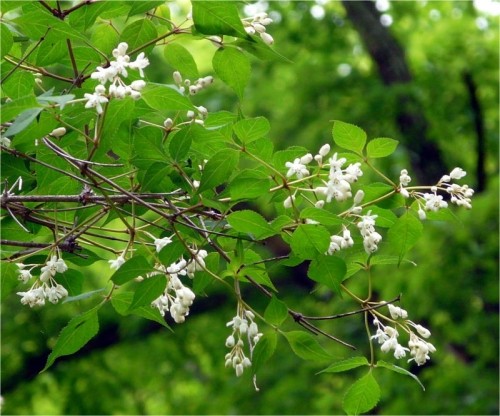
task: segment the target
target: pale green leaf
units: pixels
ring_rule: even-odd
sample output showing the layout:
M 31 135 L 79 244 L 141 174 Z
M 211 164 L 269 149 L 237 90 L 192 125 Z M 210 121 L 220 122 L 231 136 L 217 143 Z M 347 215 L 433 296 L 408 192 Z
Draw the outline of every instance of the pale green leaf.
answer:
M 227 35 L 244 38 L 249 38 L 245 30 L 239 16 L 237 7 L 235 2 L 219 1 L 192 1 L 192 16 L 195 27 L 198 32 L 207 35 Z
M 348 371 L 352 369 L 357 368 L 361 366 L 366 366 L 370 364 L 366 357 L 362 356 L 355 356 L 357 357 L 352 357 L 339 361 L 335 362 L 325 369 L 317 373 L 335 373 Z
M 270 332 L 263 335 L 255 347 L 253 351 L 252 358 L 252 369 L 255 374 L 273 355 L 276 349 L 277 341 L 277 336 L 275 332 Z
M 247 57 L 240 51 L 234 48 L 228 47 L 224 47 L 218 49 L 214 55 L 212 62 L 214 70 L 219 78 L 233 90 L 241 100 L 243 98 L 244 90 L 250 78 L 251 70 L 250 63 Z
M 183 46 L 179 44 L 175 43 L 170 43 L 165 47 L 164 51 L 164 55 L 166 60 L 168 64 L 176 70 L 180 72 L 183 78 L 187 78 L 193 81 L 199 77 L 199 74 L 196 62 L 190 52 Z
M 329 246 L 330 240 L 330 235 L 327 229 L 320 225 L 302 224 L 293 232 L 291 240 L 291 248 L 294 254 L 304 259 L 315 259 L 317 256 L 326 252 Z
M 284 322 L 288 316 L 288 308 L 284 302 L 280 300 L 274 295 L 266 308 L 264 315 L 264 318 L 268 324 L 279 326 Z
M 414 215 L 407 211 L 403 216 L 401 216 L 389 230 L 387 241 L 393 251 L 397 252 L 401 262 L 406 253 L 414 246 L 422 234 L 423 230 L 423 226 L 420 220 L 417 219 Z
M 152 271 L 152 268 L 146 258 L 142 256 L 134 256 L 123 264 L 111 277 L 111 279 L 116 285 L 121 285 L 139 276 L 144 275 Z
M 244 143 L 247 144 L 260 138 L 268 134 L 270 127 L 269 121 L 263 117 L 255 117 L 257 118 L 244 119 L 237 122 L 233 127 L 233 129 L 238 138 Z
M 321 224 L 327 226 L 338 225 L 342 224 L 342 220 L 334 214 L 324 209 L 317 208 L 313 207 L 307 207 L 300 212 L 300 219 L 307 219 L 316 221 Z
M 125 42 L 128 44 L 128 48 L 127 52 L 130 53 L 131 51 L 144 45 L 158 36 L 157 30 L 155 26 L 150 19 L 141 19 L 134 22 L 125 27 L 122 33 L 120 38 L 120 42 Z M 145 51 L 149 51 L 153 49 L 154 44 L 145 49 Z M 130 58 L 133 60 L 133 57 Z
M 369 141 L 366 148 L 368 158 L 378 158 L 385 157 L 391 155 L 395 151 L 397 147 L 399 142 L 396 140 L 388 138 L 376 138 L 370 141 Z
M 188 99 L 175 89 L 165 85 L 150 83 L 142 90 L 141 95 L 145 102 L 151 107 L 157 110 L 163 111 L 174 110 L 192 110 L 195 108 Z
M 354 125 L 340 121 L 335 120 L 333 126 L 332 133 L 334 142 L 340 147 L 344 149 L 356 152 L 356 153 L 361 154 L 366 142 L 367 137 L 365 131 L 358 127 Z
M 267 238 L 277 233 L 276 232 L 261 215 L 254 211 L 248 210 L 241 210 L 243 211 L 232 212 L 227 218 L 228 223 L 237 231 L 253 235 L 255 239 L 259 240 Z
M 376 363 L 377 367 L 382 367 L 390 370 L 394 372 L 408 376 L 409 376 L 415 380 L 421 387 L 425 392 L 425 388 L 424 386 L 416 375 L 407 370 L 403 368 L 387 362 L 380 360 Z
M 340 285 L 343 280 L 347 270 L 346 264 L 340 257 L 324 255 L 318 257 L 311 261 L 308 271 L 308 277 L 317 282 L 323 284 L 340 296 L 342 296 Z
M 342 406 L 345 412 L 349 415 L 358 415 L 369 411 L 376 406 L 380 398 L 380 388 L 371 371 L 370 372 L 358 380 L 349 388 L 344 397 Z
M 1 53 L 0 57 L 2 58 L 7 54 L 8 54 L 13 44 L 13 38 L 11 32 L 7 26 L 8 25 L 6 25 L 2 23 L 0 28 L 0 53 Z
M 283 332 L 283 334 L 289 343 L 292 349 L 297 356 L 305 360 L 322 361 L 329 360 L 332 358 L 321 346 L 316 338 L 304 331 L 292 331 L 290 332 Z

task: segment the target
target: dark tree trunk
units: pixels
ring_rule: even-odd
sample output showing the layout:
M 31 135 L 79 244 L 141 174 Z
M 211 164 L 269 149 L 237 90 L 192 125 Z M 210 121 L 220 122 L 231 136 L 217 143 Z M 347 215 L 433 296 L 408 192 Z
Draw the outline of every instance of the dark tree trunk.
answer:
M 387 28 L 380 23 L 380 15 L 372 1 L 353 1 L 343 0 L 344 7 L 350 20 L 359 34 L 366 48 L 377 66 L 383 83 L 388 86 L 394 86 L 412 83 L 412 76 L 406 60 L 404 50 Z M 428 184 L 435 183 L 447 171 L 437 144 L 431 141 L 427 133 L 428 128 L 422 107 L 417 98 L 406 89 L 402 89 L 397 93 L 396 104 L 396 120 L 398 127 L 402 134 L 401 140 L 409 152 L 413 170 L 420 181 Z

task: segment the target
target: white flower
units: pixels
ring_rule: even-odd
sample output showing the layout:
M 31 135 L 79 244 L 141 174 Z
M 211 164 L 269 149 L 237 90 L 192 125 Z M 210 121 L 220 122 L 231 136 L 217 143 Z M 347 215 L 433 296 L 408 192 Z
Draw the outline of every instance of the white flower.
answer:
M 17 292 L 17 295 L 21 296 L 21 303 L 24 305 L 29 305 L 30 307 L 39 306 L 43 306 L 45 303 L 45 295 L 43 287 L 39 287 L 37 288 L 33 288 L 27 292 Z
M 358 161 L 357 163 L 351 164 L 345 169 L 344 180 L 345 180 L 350 183 L 356 182 L 358 178 L 359 177 L 363 175 L 363 173 L 361 169 L 360 168 L 361 165 Z
M 11 140 L 7 137 L 1 137 L 0 135 L 0 144 L 8 148 L 9 148 L 11 144 Z
M 426 215 L 425 211 L 421 208 L 419 208 L 418 211 L 418 215 L 420 220 L 422 220 L 422 221 L 426 219 Z
M 101 84 L 105 84 L 107 82 L 113 82 L 113 80 L 116 75 L 116 71 L 114 68 L 110 67 L 104 68 L 99 66 L 97 67 L 96 68 L 96 72 L 91 73 L 91 78 L 93 79 L 97 79 Z
M 292 196 L 289 196 L 285 199 L 283 204 L 284 206 L 284 208 L 288 209 L 292 207 L 295 200 L 295 196 L 294 195 L 290 195 Z
M 397 319 L 400 318 L 405 319 L 409 316 L 408 315 L 407 311 L 399 307 L 392 305 L 394 304 L 389 304 L 388 306 L 390 314 L 393 319 Z
M 19 275 L 18 277 L 23 283 L 27 283 L 32 277 L 32 276 L 29 270 L 18 270 Z
M 123 255 L 119 255 L 115 260 L 109 260 L 108 263 L 110 264 L 110 268 L 116 270 L 118 270 L 125 262 Z
M 133 81 L 130 85 L 130 89 L 131 88 L 136 91 L 140 91 L 146 86 L 146 82 L 142 80 L 135 80 L 137 81 Z
M 401 187 L 402 186 L 408 186 L 411 180 L 411 178 L 408 174 L 408 172 L 406 169 L 402 169 L 400 173 L 400 178 L 399 178 Z
M 435 212 L 442 208 L 446 208 L 448 205 L 446 201 L 444 201 L 442 196 L 435 193 L 424 193 L 424 198 L 426 202 L 425 205 L 425 209 L 429 211 L 435 211 Z
M 450 175 L 449 175 L 451 179 L 460 179 L 466 176 L 466 172 L 462 169 L 458 167 L 455 167 L 450 173 Z
M 165 237 L 161 239 L 156 239 L 155 238 L 154 243 L 156 247 L 156 251 L 159 252 L 166 246 L 172 242 L 172 239 L 169 237 Z
M 98 114 L 102 114 L 103 110 L 101 104 L 107 103 L 108 102 L 108 98 L 106 98 L 103 94 L 105 90 L 103 86 L 101 86 L 100 85 L 95 88 L 95 92 L 93 94 L 85 93 L 84 96 L 88 101 L 85 105 L 85 108 L 93 108 L 95 107 Z
M 425 338 L 429 338 L 431 336 L 431 332 L 427 329 L 421 325 L 415 325 L 415 328 L 420 335 Z
M 306 167 L 304 163 L 301 163 L 301 159 L 300 158 L 296 158 L 293 162 L 287 162 L 286 161 L 285 166 L 289 169 L 286 175 L 288 177 L 290 177 L 294 175 L 299 179 L 309 175 L 309 172 Z
M 406 351 L 410 351 L 408 348 L 404 347 L 402 347 L 399 343 L 395 346 L 394 351 L 394 356 L 397 360 L 406 356 Z
M 143 68 L 147 67 L 149 64 L 149 60 L 145 56 L 144 52 L 141 52 L 137 57 L 135 61 L 130 63 L 129 66 L 130 68 L 139 70 L 139 73 L 141 77 L 145 77 L 144 76 Z
M 67 291 L 62 285 L 58 284 L 56 286 L 52 286 L 45 289 L 45 295 L 48 300 L 52 303 L 56 303 L 61 299 L 68 296 L 68 292 Z
M 59 258 L 54 254 L 49 261 L 47 261 L 46 265 L 41 268 L 41 274 L 40 279 L 42 282 L 46 282 L 52 277 L 54 277 L 57 272 L 62 273 L 67 270 L 67 266 L 62 258 Z
M 177 85 L 181 85 L 183 81 L 182 77 L 179 71 L 174 71 L 173 73 L 173 77 L 174 81 Z

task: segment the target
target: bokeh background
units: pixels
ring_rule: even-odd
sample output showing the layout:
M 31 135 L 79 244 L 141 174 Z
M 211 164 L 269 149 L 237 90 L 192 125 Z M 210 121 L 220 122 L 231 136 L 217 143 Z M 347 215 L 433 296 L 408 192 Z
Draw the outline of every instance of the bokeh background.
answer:
M 266 116 L 272 124 L 271 135 L 277 149 L 299 144 L 313 150 L 331 140 L 332 120 L 336 119 L 362 126 L 370 137 L 392 137 L 402 142 L 397 154 L 379 167 L 396 178 L 403 167 L 422 183 L 431 183 L 458 165 L 468 171 L 467 181 L 476 191 L 471 211 L 454 209 L 454 221 L 430 222 L 410 258 L 419 265 L 375 269 L 375 289 L 380 298 L 389 299 L 403 292 L 402 305 L 413 319 L 430 328 L 437 351 L 423 369 L 400 363 L 416 372 L 426 387 L 424 393 L 412 379 L 381 371 L 375 374 L 382 388 L 382 398 L 374 414 L 499 414 L 498 229 L 498 65 L 499 3 L 491 1 L 375 1 L 358 2 L 322 1 L 277 1 L 242 7 L 242 14 L 266 10 L 276 22 L 267 29 L 275 39 L 274 48 L 284 59 L 269 61 L 253 60 L 253 72 L 244 103 L 239 104 L 230 90 L 219 83 L 195 99 L 211 111 L 240 108 L 246 116 Z M 49 371 L 39 374 L 59 332 L 73 314 L 89 309 L 87 304 L 48 305 L 38 311 L 22 307 L 16 295 L 2 302 L 2 392 L 5 414 L 340 414 L 344 390 L 362 373 L 316 374 L 323 367 L 299 360 L 281 339 L 276 354 L 258 376 L 259 392 L 254 390 L 250 374 L 238 379 L 224 366 L 226 323 L 235 313 L 225 293 L 213 287 L 209 298 L 197 300 L 186 323 L 170 330 L 135 317 L 118 318 L 111 307 L 102 311 L 100 334 L 78 354 L 59 360 Z M 296 309 L 327 315 L 348 310 L 354 306 L 321 290 L 312 291 L 302 269 L 276 271 L 280 296 Z M 365 350 L 366 341 L 360 317 L 325 323 L 324 328 Z M 196 57 L 200 71 L 209 75 L 214 47 L 206 42 L 196 40 L 186 45 Z M 170 83 L 172 70 L 159 52 L 146 72 L 151 80 Z M 110 275 L 107 264 L 103 261 L 86 270 L 88 288 L 96 287 Z M 250 289 L 245 298 L 263 311 L 265 299 Z M 189 2 L 172 3 L 172 12 L 180 16 L 189 10 Z M 341 347 L 327 344 L 327 348 L 339 357 L 348 355 Z

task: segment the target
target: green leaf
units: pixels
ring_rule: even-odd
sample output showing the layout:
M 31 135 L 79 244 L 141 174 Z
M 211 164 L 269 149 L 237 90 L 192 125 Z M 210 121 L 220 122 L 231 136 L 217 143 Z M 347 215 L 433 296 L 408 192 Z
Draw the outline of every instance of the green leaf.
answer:
M 187 155 L 191 146 L 192 142 L 191 127 L 191 123 L 190 125 L 181 129 L 174 134 L 169 140 L 169 152 L 172 158 L 178 162 L 183 161 Z
M 116 312 L 121 315 L 126 316 L 131 314 L 135 315 L 154 321 L 167 328 L 169 328 L 164 319 L 157 308 L 153 308 L 149 305 L 137 308 L 132 311 L 129 311 L 129 307 L 133 299 L 134 293 L 130 291 L 124 291 L 126 292 L 114 293 L 111 299 L 111 303 Z
M 21 28 L 21 32 L 32 39 L 38 40 L 48 34 L 64 39 L 80 40 L 85 42 L 87 40 L 85 36 L 74 29 L 66 22 L 59 19 L 41 9 L 28 12 L 12 20 Z
M 270 302 L 267 307 L 264 314 L 264 318 L 268 323 L 272 325 L 279 326 L 285 321 L 288 316 L 288 308 L 284 302 L 279 300 L 278 298 L 273 295 Z
M 243 38 L 249 38 L 245 30 L 239 16 L 237 7 L 235 2 L 219 1 L 198 1 L 196 0 L 192 2 L 192 15 L 194 24 L 197 31 L 206 35 L 228 35 Z
M 263 117 L 257 117 L 253 118 L 241 120 L 234 125 L 233 128 L 234 132 L 241 141 L 245 144 L 247 144 L 260 138 L 268 134 L 270 129 L 270 125 L 268 120 Z
M 324 254 L 328 249 L 330 241 L 330 235 L 327 229 L 321 225 L 303 224 L 296 229 L 292 235 L 290 245 L 293 252 L 295 254 L 299 257 L 305 259 L 314 259 L 320 254 Z
M 365 131 L 358 127 L 357 126 L 340 121 L 335 120 L 334 123 L 332 133 L 334 142 L 340 147 L 344 149 L 353 151 L 361 155 L 363 149 L 366 142 L 367 137 Z
M 283 334 L 289 343 L 294 353 L 299 357 L 305 360 L 321 361 L 330 360 L 332 357 L 326 352 L 312 335 L 303 331 L 292 331 L 290 332 L 283 332 Z
M 157 162 L 152 164 L 147 170 L 144 175 L 144 177 L 141 181 L 141 186 L 143 191 L 158 192 L 168 192 L 174 190 L 176 187 L 170 179 L 168 175 L 172 169 L 170 165 L 161 162 Z
M 33 108 L 22 111 L 15 120 L 11 126 L 7 130 L 3 135 L 6 137 L 9 137 L 17 134 L 25 129 L 33 122 L 43 109 L 44 108 Z
M 109 23 L 105 22 L 105 23 L 95 25 L 91 37 L 91 43 L 95 48 L 99 50 L 106 55 L 111 55 L 114 48 L 118 45 L 119 41 L 119 35 Z
M 15 71 L 2 85 L 2 89 L 7 96 L 12 100 L 15 100 L 21 97 L 24 97 L 32 93 L 35 81 L 32 73 L 25 71 Z
M 150 305 L 152 301 L 158 298 L 164 292 L 167 282 L 165 275 L 161 274 L 147 278 L 141 282 L 139 284 L 137 289 L 134 293 L 133 299 L 129 307 L 129 312 L 139 307 Z
M 216 75 L 235 92 L 241 100 L 243 98 L 244 90 L 250 78 L 251 70 L 250 63 L 247 57 L 240 51 L 234 48 L 228 47 L 218 48 L 213 57 L 212 64 Z
M 36 64 L 39 66 L 45 66 L 60 62 L 68 53 L 68 48 L 67 43 L 65 38 L 62 38 L 55 33 L 49 33 L 45 39 L 38 48 L 36 56 Z
M 178 261 L 181 256 L 185 253 L 186 249 L 184 245 L 181 241 L 177 241 L 174 239 L 173 241 L 161 250 L 158 254 L 159 259 L 162 264 L 167 267 L 173 263 Z
M 425 392 L 425 388 L 424 386 L 416 375 L 407 370 L 403 368 L 387 362 L 380 360 L 379 360 L 376 365 L 378 367 L 382 367 L 390 370 L 397 373 L 409 376 L 415 380 L 421 387 Z
M 324 209 L 317 208 L 313 207 L 307 207 L 300 212 L 300 219 L 308 219 L 316 221 L 321 224 L 327 226 L 338 225 L 342 224 L 342 220 L 334 214 Z
M 308 271 L 308 277 L 315 281 L 323 284 L 340 296 L 342 296 L 340 285 L 343 280 L 347 270 L 346 264 L 340 257 L 323 255 L 318 257 L 311 262 Z
M 376 226 L 379 227 L 389 228 L 394 225 L 394 223 L 399 219 L 396 215 L 392 210 L 381 208 L 377 206 L 370 206 L 368 210 L 371 210 L 371 215 L 377 215 Z
M 367 412 L 374 408 L 377 404 L 380 398 L 380 388 L 371 371 L 370 372 L 358 380 L 349 388 L 344 397 L 342 406 L 345 412 L 350 415 L 356 415 Z
M 152 268 L 148 262 L 145 257 L 139 255 L 133 257 L 127 261 L 112 275 L 110 279 L 117 285 L 121 285 L 141 275 L 145 275 L 147 273 L 152 271 Z
M 135 15 L 144 13 L 151 10 L 156 7 L 161 5 L 165 2 L 161 0 L 160 1 L 156 0 L 157 1 L 134 1 L 132 2 L 130 10 L 128 14 L 129 17 Z
M 379 158 L 388 156 L 392 154 L 396 149 L 399 143 L 398 141 L 393 139 L 387 138 L 376 138 L 368 142 L 366 150 L 368 158 Z
M 194 108 L 190 101 L 177 90 L 169 86 L 151 83 L 149 83 L 141 92 L 141 96 L 150 107 L 160 111 L 177 110 L 181 111 L 184 110 L 193 110 Z
M 270 186 L 270 181 L 268 176 L 259 171 L 247 169 L 241 171 L 231 182 L 229 186 L 229 192 L 233 200 L 258 198 L 259 197 L 266 194 L 269 190 Z
M 13 44 L 13 38 L 11 33 L 9 29 L 4 23 L 0 24 L 0 51 L 1 53 L 0 58 L 2 58 L 7 54 L 8 54 Z
M 70 320 L 67 326 L 63 328 L 55 344 L 53 349 L 48 358 L 45 366 L 42 372 L 48 369 L 55 361 L 59 357 L 73 354 L 78 351 L 94 337 L 98 333 L 99 327 L 98 315 L 97 312 L 100 306 L 100 305 Z
M 87 292 L 74 296 L 70 296 L 66 297 L 62 303 L 67 303 L 79 301 L 88 299 L 90 298 L 106 291 L 106 288 L 101 288 L 99 289 Z
M 165 47 L 164 51 L 164 55 L 166 60 L 168 64 L 176 70 L 180 72 L 183 78 L 187 78 L 193 80 L 199 77 L 199 74 L 196 62 L 190 52 L 184 47 L 176 43 L 170 43 Z
M 237 165 L 239 157 L 239 152 L 231 149 L 226 149 L 218 152 L 211 158 L 207 162 L 203 170 L 198 192 L 202 192 L 208 189 L 210 189 L 222 184 L 222 183 L 227 182 Z
M 19 269 L 14 263 L 6 262 L 2 262 L 1 267 L 0 280 L 1 300 L 3 300 L 12 294 L 12 293 L 19 283 L 18 274 Z M 3 224 L 2 225 L 2 230 L 3 238 L 5 238 L 5 234 Z M 4 249 L 6 248 L 2 247 Z
M 59 104 L 61 110 L 63 109 L 66 103 L 74 99 L 75 95 L 74 94 L 56 95 L 52 95 L 54 90 L 53 88 L 36 97 L 37 101 L 42 104 L 55 103 Z M 108 107 L 108 111 L 109 109 L 111 107 Z
M 366 357 L 362 356 L 358 356 L 354 357 L 351 357 L 347 359 L 333 363 L 328 367 L 318 373 L 335 373 L 348 371 L 355 368 L 362 366 L 366 366 L 370 364 Z
M 243 211 L 232 212 L 227 218 L 228 223 L 237 231 L 253 235 L 255 239 L 259 240 L 264 239 L 272 235 L 276 234 L 276 232 L 261 215 L 254 211 L 248 210 L 241 210 Z
M 57 275 L 56 281 L 62 285 L 66 288 L 70 296 L 75 296 L 80 294 L 82 290 L 83 283 L 85 279 L 83 274 L 79 271 L 73 268 L 69 268 L 66 272 Z
M 249 53 L 255 56 L 261 60 L 276 61 L 283 63 L 292 63 L 294 62 L 282 55 L 268 45 L 264 42 L 258 36 L 254 36 L 249 40 L 238 39 L 234 44 L 234 45 L 243 49 Z
M 122 33 L 120 38 L 120 42 L 126 42 L 128 45 L 128 53 L 133 50 L 137 48 L 142 46 L 148 42 L 156 38 L 158 35 L 156 27 L 149 19 L 142 19 L 133 22 L 125 27 Z M 153 49 L 154 45 L 151 45 L 141 51 L 150 51 Z
M 277 341 L 277 336 L 275 332 L 271 332 L 264 334 L 256 345 L 253 351 L 252 358 L 252 369 L 255 375 L 262 366 L 266 362 L 272 357 L 276 349 Z
M 35 95 L 27 95 L 29 96 L 22 97 L 10 102 L 3 105 L 2 110 L 0 114 L 2 123 L 9 121 L 13 119 L 17 116 L 23 111 L 29 109 L 40 107 L 40 104 L 36 100 Z
M 401 262 L 406 253 L 413 247 L 422 234 L 423 226 L 421 222 L 413 215 L 409 211 L 402 215 L 389 230 L 388 233 L 388 243 L 393 250 L 398 253 L 399 258 Z

